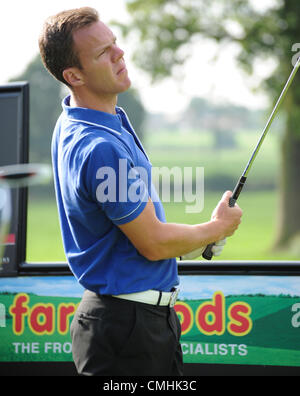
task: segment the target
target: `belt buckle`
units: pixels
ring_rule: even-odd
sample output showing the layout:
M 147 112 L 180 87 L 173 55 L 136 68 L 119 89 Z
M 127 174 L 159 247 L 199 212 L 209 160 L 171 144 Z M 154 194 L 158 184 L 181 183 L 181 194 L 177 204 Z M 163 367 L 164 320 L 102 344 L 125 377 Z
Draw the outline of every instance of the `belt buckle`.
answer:
M 172 292 L 170 299 L 169 306 L 171 308 L 173 308 L 175 306 L 179 292 L 180 292 L 180 289 L 178 288 L 176 289 Z

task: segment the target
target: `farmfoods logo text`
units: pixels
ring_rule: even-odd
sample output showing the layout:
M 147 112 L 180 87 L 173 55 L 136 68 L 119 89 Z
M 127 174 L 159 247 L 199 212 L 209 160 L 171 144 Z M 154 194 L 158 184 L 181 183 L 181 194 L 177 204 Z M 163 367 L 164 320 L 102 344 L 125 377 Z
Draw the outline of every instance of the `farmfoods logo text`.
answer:
M 249 334 L 252 328 L 252 322 L 250 315 L 252 311 L 249 304 L 240 301 L 232 303 L 226 311 L 225 306 L 225 297 L 222 292 L 219 291 L 214 294 L 212 301 L 201 303 L 194 314 L 189 304 L 180 301 L 176 304 L 175 309 L 180 319 L 182 331 L 182 335 L 187 334 L 191 329 L 194 323 L 195 322 L 199 332 L 208 336 L 216 335 L 221 336 L 225 333 L 226 329 L 231 335 L 241 337 Z
M 300 367 L 300 297 L 299 292 L 300 276 L 281 277 L 265 276 L 260 278 L 248 276 L 230 276 L 206 277 L 193 275 L 181 277 L 182 290 L 181 299 L 177 301 L 175 308 L 181 324 L 182 333 L 181 341 L 184 363 L 262 365 Z M 80 300 L 81 289 L 76 289 L 78 283 L 72 278 L 68 284 L 65 278 L 36 277 L 28 278 L 12 279 L 17 285 L 15 291 L 13 285 L 8 292 L 9 282 L 6 278 L 0 279 L 0 362 L 55 361 L 72 361 L 72 348 L 70 334 L 70 325 Z M 56 295 L 43 295 L 51 284 L 55 285 Z M 211 294 L 206 298 L 202 295 L 212 289 Z M 20 291 L 20 282 L 28 288 Z M 271 290 L 277 290 L 277 294 L 270 294 Z M 37 293 L 28 293 L 29 288 Z
M 200 333 L 209 336 L 217 335 L 222 336 L 226 330 L 232 335 L 237 337 L 241 337 L 249 334 L 252 328 L 252 321 L 250 316 L 252 311 L 250 305 L 242 301 L 233 302 L 226 310 L 225 305 L 225 295 L 220 291 L 214 293 L 212 300 L 201 303 L 194 312 L 189 303 L 182 301 L 178 301 L 174 307 L 180 320 L 182 331 L 182 336 L 187 335 L 195 323 Z M 20 293 L 15 296 L 13 303 L 9 308 L 9 312 L 12 317 L 12 330 L 15 335 L 19 336 L 23 334 L 26 327 L 33 333 L 38 336 L 47 335 L 53 335 L 56 331 L 61 335 L 65 335 L 69 333 L 69 328 L 71 319 L 76 311 L 77 305 L 73 303 L 61 303 L 57 306 L 52 303 L 37 303 L 30 307 L 30 296 L 25 293 Z

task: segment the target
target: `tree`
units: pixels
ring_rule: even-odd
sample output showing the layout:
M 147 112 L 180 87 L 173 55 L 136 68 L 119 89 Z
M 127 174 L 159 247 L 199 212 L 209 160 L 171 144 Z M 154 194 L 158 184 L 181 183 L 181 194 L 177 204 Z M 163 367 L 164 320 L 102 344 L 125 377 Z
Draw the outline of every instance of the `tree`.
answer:
M 296 0 L 274 0 L 273 5 L 263 11 L 254 6 L 255 1 L 245 0 L 212 0 L 208 2 L 203 0 L 150 0 L 146 2 L 142 0 L 129 0 L 127 6 L 131 19 L 131 23 L 118 24 L 125 36 L 134 33 L 132 37 L 136 37 L 140 45 L 133 56 L 136 64 L 149 73 L 154 81 L 171 76 L 187 59 L 189 47 L 197 37 L 204 37 L 212 39 L 222 47 L 229 43 L 235 43 L 239 45 L 240 51 L 238 57 L 239 64 L 249 73 L 253 72 L 255 61 L 259 59 L 266 60 L 271 58 L 277 61 L 276 70 L 261 86 L 270 93 L 271 98 L 275 101 L 292 69 L 292 47 L 297 51 L 299 47 L 295 46 L 300 36 L 300 3 Z M 286 122 L 281 151 L 282 158 L 278 238 L 277 245 L 284 246 L 300 231 L 300 186 L 298 174 L 300 167 L 300 73 L 298 73 L 286 99 L 283 108 L 286 115 Z
M 53 130 L 58 117 L 62 109 L 61 105 L 62 93 L 62 84 L 55 80 L 45 69 L 42 63 L 38 54 L 29 64 L 24 72 L 10 81 L 28 81 L 30 84 L 30 162 L 42 162 L 51 163 L 51 153 L 50 149 Z
M 225 104 L 214 104 L 201 97 L 194 97 L 191 100 L 189 105 L 183 115 L 184 124 L 194 129 L 203 130 L 208 130 L 212 132 L 214 136 L 214 148 L 217 149 L 232 148 L 237 147 L 236 135 L 239 130 L 254 129 L 258 130 L 262 127 L 261 122 L 261 116 L 260 111 L 252 111 L 247 108 L 240 106 Z

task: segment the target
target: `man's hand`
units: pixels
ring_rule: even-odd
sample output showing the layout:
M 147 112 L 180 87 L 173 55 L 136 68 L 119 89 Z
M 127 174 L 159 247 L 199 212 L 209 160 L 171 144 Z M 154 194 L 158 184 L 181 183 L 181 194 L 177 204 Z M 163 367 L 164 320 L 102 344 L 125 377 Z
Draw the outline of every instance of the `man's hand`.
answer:
M 205 251 L 206 247 L 207 246 L 204 246 L 180 257 L 180 260 L 193 260 L 201 256 L 204 251 Z M 226 239 L 224 239 L 220 241 L 215 243 L 212 249 L 213 256 L 220 256 L 223 250 L 226 243 Z
M 241 218 L 243 213 L 240 207 L 236 203 L 233 208 L 229 207 L 229 201 L 232 195 L 232 191 L 228 191 L 224 193 L 222 198 L 215 209 L 212 214 L 211 220 L 218 223 L 223 235 L 222 240 L 227 237 L 232 236 L 237 229 L 241 222 Z
M 223 250 L 226 243 L 226 238 L 224 238 L 224 239 L 215 243 L 212 249 L 213 255 L 216 256 L 220 256 Z

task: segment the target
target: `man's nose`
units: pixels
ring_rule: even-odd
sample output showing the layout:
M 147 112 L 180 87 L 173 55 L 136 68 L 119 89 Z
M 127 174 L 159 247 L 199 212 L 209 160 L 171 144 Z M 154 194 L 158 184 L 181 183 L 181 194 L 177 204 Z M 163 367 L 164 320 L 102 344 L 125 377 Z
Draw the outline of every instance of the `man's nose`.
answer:
M 124 54 L 125 54 L 123 50 L 121 49 L 116 45 L 115 44 L 115 48 L 113 56 L 113 62 L 117 62 L 118 61 L 122 58 L 123 58 Z

